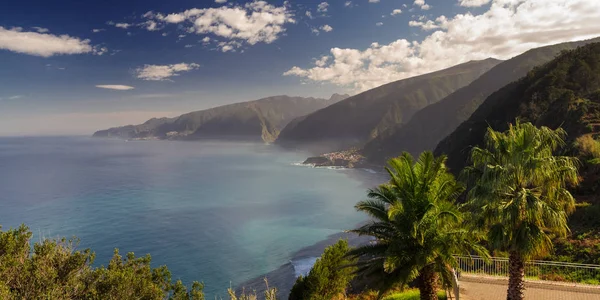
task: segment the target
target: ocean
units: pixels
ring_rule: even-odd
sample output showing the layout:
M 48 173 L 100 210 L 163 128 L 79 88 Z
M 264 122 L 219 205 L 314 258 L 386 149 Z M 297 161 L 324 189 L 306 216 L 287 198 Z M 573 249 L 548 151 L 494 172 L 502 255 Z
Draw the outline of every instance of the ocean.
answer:
M 95 265 L 107 265 L 115 247 L 122 253 L 133 252 L 137 255 L 152 254 L 152 266 L 168 265 L 174 280 L 180 279 L 189 284 L 193 280 L 204 281 L 208 298 L 227 295 L 225 290 L 272 271 L 291 261 L 296 273 L 306 272 L 314 258 L 308 257 L 294 262 L 294 253 L 331 235 L 353 227 L 367 218 L 354 210 L 354 204 L 364 198 L 371 173 L 364 170 L 344 170 L 298 166 L 309 154 L 281 150 L 278 146 L 264 144 L 206 141 L 199 142 L 131 141 L 81 137 L 15 137 L 0 139 L 0 220 L 3 230 L 25 223 L 33 231 L 34 239 L 77 236 L 80 240 L 79 249 L 90 248 L 96 253 Z

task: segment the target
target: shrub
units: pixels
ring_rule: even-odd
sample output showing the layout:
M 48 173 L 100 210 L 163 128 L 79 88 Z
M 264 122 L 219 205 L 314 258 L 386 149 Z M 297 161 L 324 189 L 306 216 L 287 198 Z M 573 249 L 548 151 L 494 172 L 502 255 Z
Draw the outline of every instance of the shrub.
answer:
M 143 299 L 204 300 L 203 285 L 198 282 L 193 283 L 192 288 L 188 291 L 181 281 L 172 284 L 171 275 L 166 266 L 151 268 L 151 256 L 137 257 L 129 252 L 124 260 L 116 250 L 107 267 L 93 268 L 94 254 L 88 249 L 81 251 L 75 249 L 77 240 L 44 240 L 33 244 L 33 250 L 29 244 L 33 233 L 24 224 L 18 228 L 0 232 L 0 299 Z
M 348 242 L 344 240 L 341 240 L 335 244 L 326 248 L 321 258 L 316 261 L 314 266 L 306 277 L 300 276 L 290 292 L 289 300 L 330 300 L 345 294 L 347 286 L 354 276 L 354 269 L 348 266 L 354 263 L 352 259 L 345 257 L 349 250 Z
M 595 140 L 595 139 L 588 135 L 582 136 L 576 139 L 575 145 L 579 152 L 582 157 L 592 160 L 600 159 L 600 141 Z

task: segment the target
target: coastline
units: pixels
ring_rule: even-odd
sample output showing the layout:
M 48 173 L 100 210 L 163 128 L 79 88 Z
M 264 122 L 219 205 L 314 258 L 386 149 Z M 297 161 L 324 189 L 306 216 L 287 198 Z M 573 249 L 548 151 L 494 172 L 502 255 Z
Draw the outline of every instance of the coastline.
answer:
M 280 299 L 287 299 L 290 290 L 293 286 L 298 275 L 309 271 L 315 261 L 323 252 L 325 248 L 335 243 L 341 239 L 346 239 L 351 247 L 354 247 L 365 243 L 369 241 L 369 237 L 360 237 L 355 234 L 346 232 L 339 232 L 329 236 L 323 240 L 311 245 L 302 248 L 294 253 L 289 261 L 284 263 L 279 267 L 272 271 L 243 282 L 234 288 L 238 294 L 244 291 L 253 291 L 258 295 L 262 295 L 266 289 L 265 282 L 265 278 L 268 282 L 270 287 L 277 287 L 277 297 Z M 387 178 L 383 172 L 376 172 L 371 169 L 347 168 L 334 168 L 335 171 L 343 172 L 348 176 L 360 181 L 366 189 L 371 188 L 384 182 Z M 357 198 L 357 202 L 363 198 Z M 360 227 L 360 223 L 355 225 Z

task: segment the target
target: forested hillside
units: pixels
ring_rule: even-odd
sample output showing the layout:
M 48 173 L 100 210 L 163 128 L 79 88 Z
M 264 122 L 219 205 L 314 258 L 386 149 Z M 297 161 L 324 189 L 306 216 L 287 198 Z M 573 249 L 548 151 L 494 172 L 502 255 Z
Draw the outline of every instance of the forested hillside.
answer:
M 278 139 L 278 143 L 285 145 L 291 144 L 301 147 L 316 143 L 327 147 L 323 150 L 336 150 L 348 146 L 363 143 L 377 136 L 386 130 L 398 124 L 406 123 L 416 111 L 438 101 L 460 88 L 470 83 L 501 61 L 493 59 L 478 61 L 473 61 L 436 72 L 393 82 L 362 93 L 325 108 L 293 122 L 284 129 Z
M 433 150 L 438 143 L 460 125 L 463 121 L 467 120 L 482 102 L 494 92 L 506 85 L 524 76 L 534 67 L 548 62 L 555 58 L 561 51 L 574 49 L 580 46 L 600 40 L 596 39 L 584 41 L 565 43 L 534 49 L 528 51 L 511 59 L 499 64 L 467 86 L 458 90 L 436 103 L 428 106 L 419 111 L 405 124 L 400 124 L 380 135 L 364 147 L 363 153 L 371 162 L 382 163 L 388 158 L 395 156 L 404 151 L 410 152 L 414 155 L 426 150 Z

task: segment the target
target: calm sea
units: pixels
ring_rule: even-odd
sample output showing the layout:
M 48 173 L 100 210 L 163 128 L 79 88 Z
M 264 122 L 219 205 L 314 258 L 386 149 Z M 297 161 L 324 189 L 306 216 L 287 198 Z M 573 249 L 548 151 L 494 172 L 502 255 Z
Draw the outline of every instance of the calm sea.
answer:
M 188 283 L 194 280 L 204 281 L 208 297 L 225 294 L 227 288 L 273 270 L 292 259 L 292 254 L 301 248 L 324 239 L 329 235 L 353 227 L 364 219 L 352 206 L 363 198 L 367 186 L 356 178 L 364 175 L 362 170 L 334 170 L 293 165 L 305 159 L 307 154 L 283 151 L 274 146 L 259 144 L 220 142 L 175 142 L 153 141 L 130 142 L 79 137 L 39 138 L 0 138 L 0 223 L 4 229 L 24 223 L 30 227 L 37 240 L 41 237 L 76 236 L 81 239 L 80 248 L 91 248 L 97 253 L 96 265 L 106 265 L 115 248 L 138 255 L 152 254 L 153 266 L 167 264 L 175 279 L 179 278 Z

